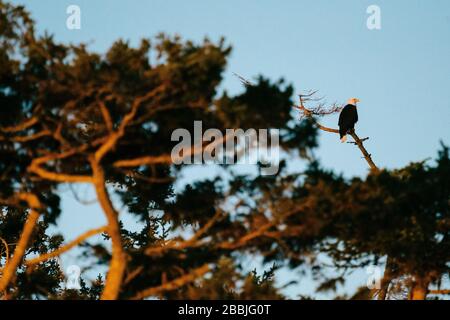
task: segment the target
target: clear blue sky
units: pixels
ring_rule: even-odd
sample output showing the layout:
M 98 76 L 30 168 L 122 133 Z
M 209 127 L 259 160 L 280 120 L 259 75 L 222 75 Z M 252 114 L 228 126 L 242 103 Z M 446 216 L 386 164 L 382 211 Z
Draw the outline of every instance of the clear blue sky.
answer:
M 361 136 L 370 136 L 366 145 L 374 160 L 380 167 L 395 168 L 436 155 L 440 139 L 450 145 L 450 0 L 370 0 L 333 1 L 329 0 L 288 1 L 262 0 L 193 1 L 157 0 L 142 1 L 90 0 L 24 0 L 11 1 L 26 5 L 37 22 L 39 32 L 46 30 L 55 35 L 56 39 L 66 42 L 87 42 L 94 51 L 103 52 L 118 38 L 129 39 L 134 45 L 143 37 L 151 37 L 160 32 L 176 33 L 188 39 L 199 40 L 206 36 L 215 41 L 223 35 L 234 48 L 222 87 L 234 93 L 243 89 L 231 72 L 236 72 L 248 78 L 261 74 L 274 79 L 282 77 L 294 85 L 296 90 L 317 89 L 330 101 L 344 102 L 352 96 L 360 98 L 358 131 Z M 324 165 L 348 176 L 367 174 L 367 166 L 354 146 L 340 144 L 336 135 L 322 133 L 317 154 Z M 65 198 L 64 205 L 65 212 L 61 220 L 66 235 L 71 238 L 88 227 L 78 221 L 87 216 L 94 226 L 102 223 L 96 208 L 85 209 Z M 66 8 L 73 3 L 81 7 L 81 30 L 67 30 L 66 25 Z M 381 8 L 381 30 L 367 30 L 366 25 L 366 8 L 373 3 Z M 335 127 L 338 118 L 332 117 L 324 122 Z

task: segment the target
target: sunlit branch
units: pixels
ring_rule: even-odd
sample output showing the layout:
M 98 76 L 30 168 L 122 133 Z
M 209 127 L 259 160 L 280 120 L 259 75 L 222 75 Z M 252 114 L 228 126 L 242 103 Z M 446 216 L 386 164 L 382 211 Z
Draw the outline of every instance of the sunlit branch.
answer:
M 129 112 L 124 117 L 120 123 L 118 129 L 110 134 L 106 141 L 95 153 L 95 158 L 97 162 L 100 162 L 105 155 L 114 148 L 118 140 L 124 136 L 126 128 L 134 118 L 137 114 L 138 110 L 142 105 L 144 103 L 158 94 L 164 89 L 164 85 L 160 85 L 143 96 L 135 99 L 133 103 Z
M 138 300 L 157 295 L 162 293 L 168 291 L 174 290 L 184 286 L 185 285 L 194 281 L 203 275 L 207 273 L 210 269 L 209 265 L 207 264 L 195 269 L 187 274 L 165 283 L 159 286 L 155 287 L 148 288 L 139 292 L 130 299 L 133 300 Z
M 186 154 L 180 155 L 174 155 L 174 156 L 167 154 L 155 156 L 145 156 L 132 159 L 128 159 L 120 160 L 114 162 L 113 166 L 118 168 L 125 167 L 136 167 L 144 165 L 163 164 L 170 164 L 193 156 L 204 152 L 204 146 L 198 146 L 190 149 Z M 235 135 L 231 134 L 216 140 L 209 144 L 208 143 L 208 147 L 213 148 L 219 145 L 224 143 Z
M 10 133 L 14 133 L 25 130 L 26 129 L 32 126 L 38 122 L 39 121 L 37 117 L 32 117 L 24 122 L 15 126 L 5 127 L 0 127 L 0 132 Z
M 93 183 L 99 203 L 105 214 L 107 221 L 107 232 L 111 238 L 112 246 L 112 256 L 108 273 L 106 278 L 106 282 L 101 297 L 102 300 L 112 300 L 117 299 L 120 291 L 122 282 L 126 267 L 127 261 L 127 257 L 123 247 L 122 242 L 118 217 L 118 213 L 115 209 L 109 196 L 105 183 L 105 178 L 103 169 L 93 156 L 90 160 L 93 173 Z
M 40 201 L 36 195 L 29 193 L 19 193 L 15 198 L 20 201 L 26 201 L 30 209 L 21 234 L 18 242 L 15 248 L 13 256 L 9 260 L 5 266 L 3 270 L 2 276 L 0 279 L 0 292 L 4 292 L 14 277 L 16 273 L 17 268 L 20 264 L 22 260 L 27 248 L 36 224 L 39 218 L 40 214 L 39 210 L 43 209 Z
M 181 250 L 190 247 L 201 245 L 198 241 L 202 235 L 206 233 L 220 218 L 223 214 L 222 210 L 218 210 L 216 214 L 202 227 L 189 239 L 181 242 L 177 241 L 172 241 L 167 244 L 163 246 L 157 247 L 151 247 L 145 250 L 145 255 L 156 255 L 161 254 L 166 251 L 172 249 Z
M 71 242 L 53 251 L 25 261 L 24 264 L 28 266 L 31 266 L 50 259 L 58 256 L 71 249 L 84 241 L 88 238 L 95 235 L 106 231 L 106 226 L 90 230 L 84 233 L 75 239 Z

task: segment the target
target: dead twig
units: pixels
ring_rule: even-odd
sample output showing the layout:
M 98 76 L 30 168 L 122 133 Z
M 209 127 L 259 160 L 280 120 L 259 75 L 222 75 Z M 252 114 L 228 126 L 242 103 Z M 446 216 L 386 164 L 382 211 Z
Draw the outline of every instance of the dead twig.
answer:
M 351 144 L 357 145 L 358 144 L 354 141 L 349 141 L 346 143 Z M 362 142 L 363 142 L 369 139 L 369 137 L 366 137 L 359 140 Z
M 253 86 L 254 84 L 250 81 L 246 79 L 238 74 L 234 72 L 233 71 L 233 75 L 237 77 L 242 83 L 243 85 L 248 86 Z

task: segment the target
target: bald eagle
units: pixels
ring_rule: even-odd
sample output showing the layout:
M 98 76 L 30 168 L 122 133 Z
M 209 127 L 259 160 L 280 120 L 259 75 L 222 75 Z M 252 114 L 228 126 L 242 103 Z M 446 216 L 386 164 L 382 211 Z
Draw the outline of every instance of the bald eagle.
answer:
M 343 108 L 340 114 L 338 123 L 339 127 L 339 131 L 341 142 L 343 143 L 346 141 L 348 132 L 353 129 L 355 124 L 358 120 L 358 116 L 357 109 L 356 105 L 360 100 L 356 98 L 352 98 L 348 100 L 348 104 Z

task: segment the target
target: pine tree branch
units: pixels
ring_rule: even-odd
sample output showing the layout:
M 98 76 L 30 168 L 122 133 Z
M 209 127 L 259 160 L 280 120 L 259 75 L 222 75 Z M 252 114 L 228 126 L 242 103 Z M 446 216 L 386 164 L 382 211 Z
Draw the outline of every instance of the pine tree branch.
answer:
M 172 249 L 178 250 L 182 250 L 189 247 L 195 247 L 201 245 L 199 242 L 200 237 L 208 231 L 216 222 L 223 214 L 221 210 L 218 210 L 218 212 L 201 228 L 189 239 L 185 241 L 179 242 L 175 241 L 171 241 L 170 243 L 163 246 L 157 247 L 150 247 L 145 250 L 145 254 L 150 256 L 155 255 L 160 255 L 166 251 Z
M 32 234 L 40 216 L 39 210 L 43 209 L 41 203 L 36 195 L 29 193 L 21 193 L 16 196 L 16 200 L 28 202 L 27 203 L 30 209 L 30 211 L 26 220 L 21 234 L 18 242 L 15 248 L 14 253 L 12 257 L 5 266 L 3 270 L 2 276 L 0 279 L 0 292 L 4 292 L 7 288 L 15 276 L 16 271 L 22 260 L 27 248 L 31 238 Z
M 68 158 L 75 155 L 79 154 L 89 149 L 89 147 L 97 145 L 103 142 L 105 138 L 101 138 L 94 141 L 90 144 L 84 144 L 80 146 L 74 147 L 61 153 L 52 153 L 33 159 L 27 170 L 35 174 L 44 179 L 52 181 L 61 182 L 71 182 L 88 183 L 92 183 L 92 177 L 87 175 L 75 175 L 64 173 L 52 172 L 46 169 L 42 168 L 42 165 L 47 163 L 51 161 L 59 160 Z
M 0 135 L 0 141 L 11 141 L 19 143 L 23 143 L 39 139 L 39 138 L 47 136 L 51 136 L 54 134 L 48 130 L 43 130 L 36 133 L 26 136 L 14 136 L 8 137 L 10 136 L 4 136 Z
M 430 289 L 429 294 L 438 295 L 450 295 L 450 290 L 431 290 Z
M 10 133 L 14 133 L 22 131 L 32 126 L 37 123 L 38 123 L 39 119 L 37 117 L 33 117 L 15 126 L 5 127 L 0 127 L 0 132 Z
M 177 155 L 171 156 L 173 155 L 166 154 L 155 156 L 145 156 L 132 159 L 127 159 L 119 160 L 113 163 L 113 166 L 117 168 L 130 167 L 138 167 L 143 165 L 164 164 L 169 164 L 200 154 L 204 153 L 204 146 L 200 146 L 192 148 L 187 152 L 181 156 Z M 219 139 L 215 140 L 211 143 L 207 144 L 209 148 L 213 148 L 219 145 L 224 143 L 235 136 L 231 134 L 226 136 Z
M 149 297 L 157 295 L 162 293 L 162 292 L 174 290 L 182 287 L 189 283 L 193 282 L 198 278 L 207 273 L 210 269 L 209 264 L 205 264 L 200 267 L 195 269 L 187 274 L 165 283 L 159 286 L 155 287 L 148 288 L 139 292 L 130 299 L 133 300 L 140 300 Z
M 25 261 L 24 264 L 28 266 L 31 266 L 50 259 L 58 256 L 71 249 L 84 241 L 88 238 L 97 234 L 104 232 L 107 229 L 106 226 L 90 230 L 84 233 L 69 243 L 53 251 Z
M 95 153 L 95 161 L 100 162 L 105 155 L 114 148 L 120 138 L 124 137 L 126 128 L 135 117 L 141 105 L 158 94 L 164 89 L 164 85 L 160 85 L 143 96 L 136 98 L 133 103 L 130 110 L 124 117 L 120 123 L 117 131 L 112 132 L 106 140 L 101 146 Z M 113 126 L 110 123 L 109 126 Z M 109 119 L 104 119 L 107 121 Z
M 9 257 L 9 246 L 5 239 L 4 240 L 1 236 L 0 239 L 0 243 L 1 241 L 5 249 L 5 265 L 9 264 L 8 263 Z M 4 270 L 2 269 L 4 268 L 0 268 L 0 271 Z M 1 255 L 0 257 L 1 259 Z

